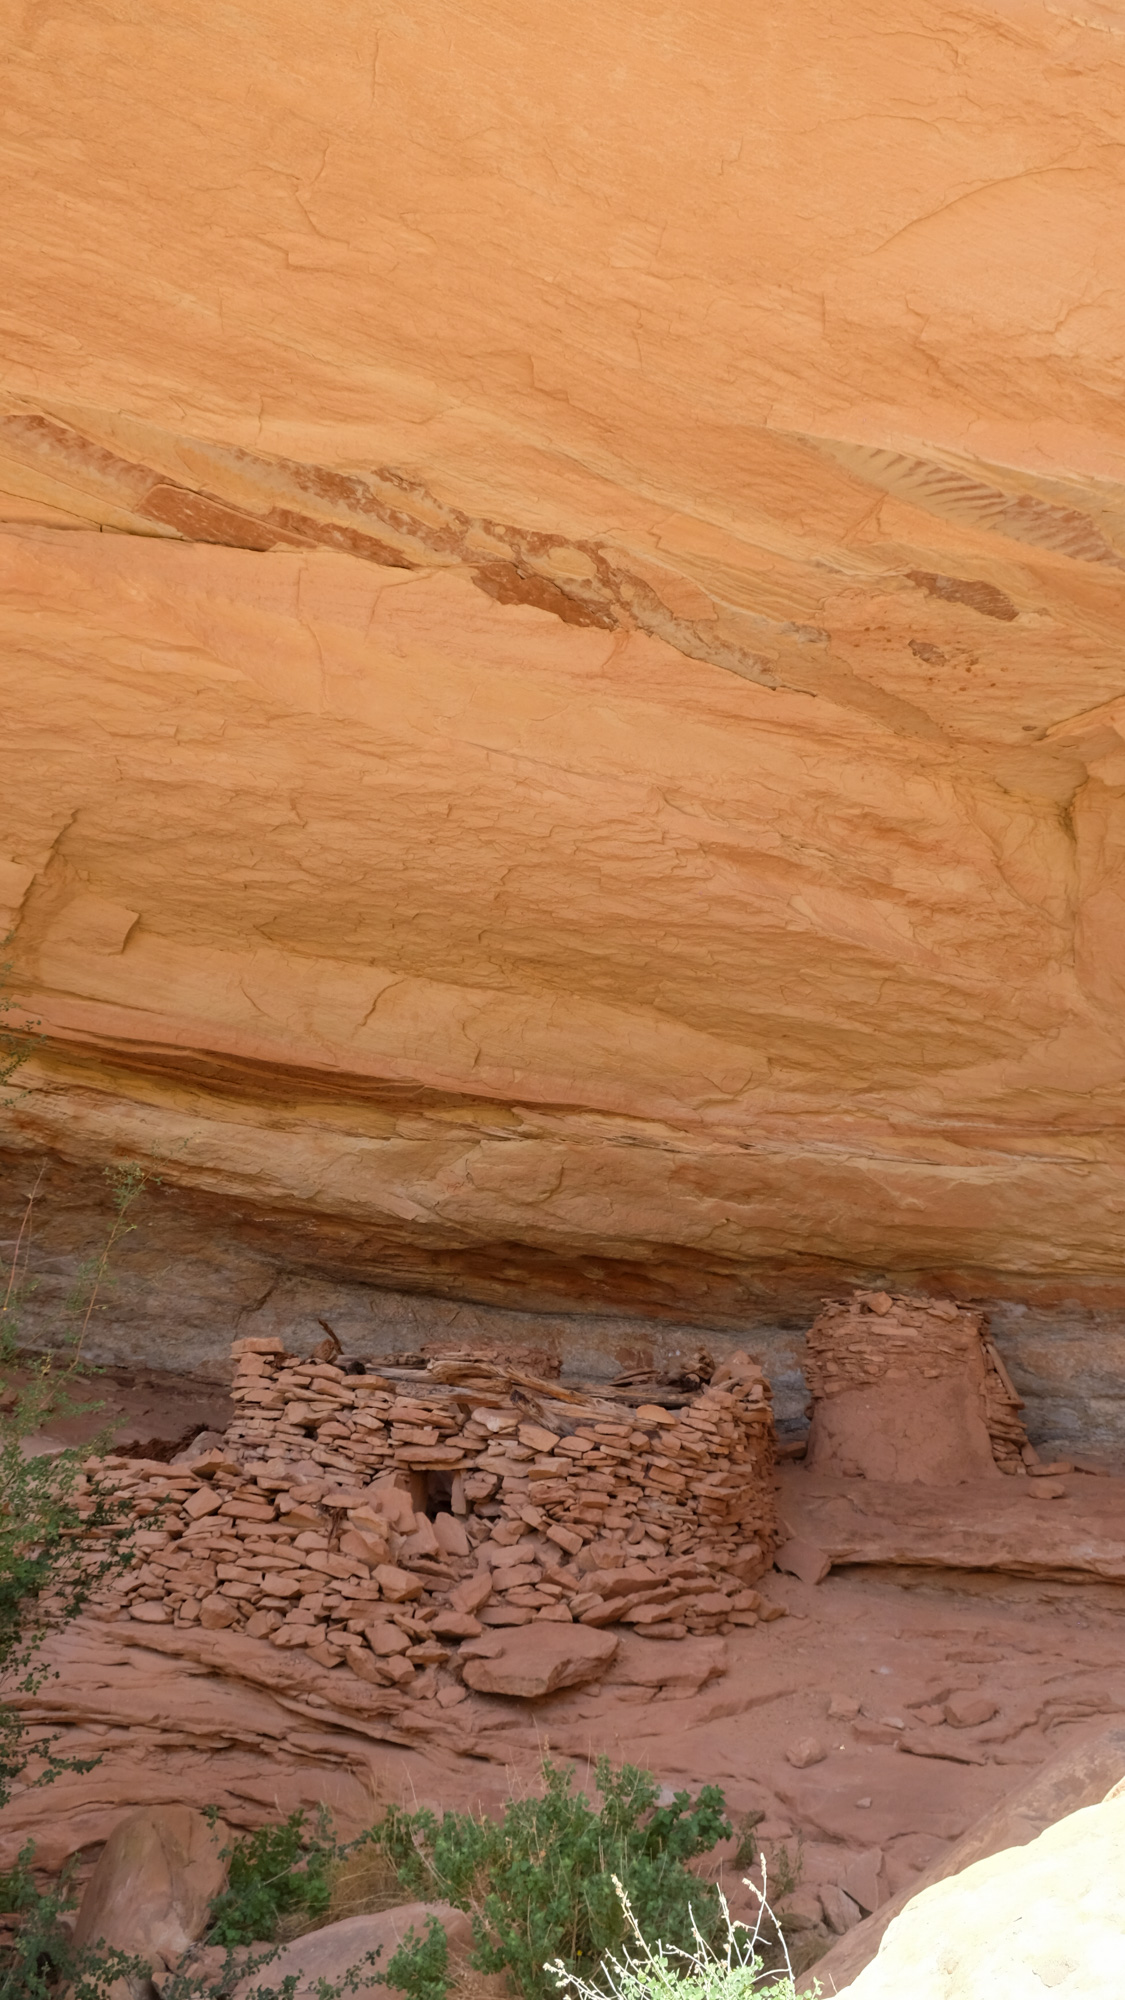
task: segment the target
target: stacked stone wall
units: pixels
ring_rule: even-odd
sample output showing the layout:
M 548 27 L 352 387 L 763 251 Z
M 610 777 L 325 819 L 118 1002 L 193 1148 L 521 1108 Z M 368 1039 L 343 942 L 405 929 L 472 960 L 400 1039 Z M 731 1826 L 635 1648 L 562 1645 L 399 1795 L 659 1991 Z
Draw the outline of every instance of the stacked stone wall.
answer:
M 124 1460 L 91 1461 L 88 1470 L 113 1484 L 136 1516 L 134 1563 L 111 1593 L 109 1608 L 144 1622 L 238 1628 L 281 1647 L 304 1646 L 325 1666 L 349 1666 L 367 1681 L 458 1700 L 457 1646 L 488 1628 L 547 1621 L 626 1626 L 664 1640 L 752 1625 L 769 1612 L 752 1586 L 771 1562 L 776 1541 L 773 1434 L 769 1390 L 758 1365 L 741 1355 L 725 1363 L 718 1380 L 679 1407 L 625 1404 L 472 1361 L 446 1360 L 408 1382 L 349 1371 L 333 1362 L 288 1356 L 279 1340 L 253 1338 L 235 1345 L 235 1419 L 221 1445 L 171 1466 Z

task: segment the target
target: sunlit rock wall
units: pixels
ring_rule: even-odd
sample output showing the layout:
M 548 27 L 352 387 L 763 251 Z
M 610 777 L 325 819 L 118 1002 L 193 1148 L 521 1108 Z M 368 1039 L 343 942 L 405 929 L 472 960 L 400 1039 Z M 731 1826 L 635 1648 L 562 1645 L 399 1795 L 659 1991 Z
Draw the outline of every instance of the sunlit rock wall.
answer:
M 322 23 L 286 1 L 13 7 L 6 26 L 0 475 L 4 712 L 0 895 L 18 985 L 46 1037 L 3 1124 L 10 1159 L 51 1152 L 64 1179 L 126 1156 L 154 1160 L 188 1232 L 287 1272 L 504 1306 L 729 1327 L 812 1314 L 820 1293 L 859 1278 L 943 1288 L 1111 1324 L 1125 1293 L 1125 808 L 1122 104 L 1125 34 L 1103 0 L 764 0 L 759 6 L 343 0 Z

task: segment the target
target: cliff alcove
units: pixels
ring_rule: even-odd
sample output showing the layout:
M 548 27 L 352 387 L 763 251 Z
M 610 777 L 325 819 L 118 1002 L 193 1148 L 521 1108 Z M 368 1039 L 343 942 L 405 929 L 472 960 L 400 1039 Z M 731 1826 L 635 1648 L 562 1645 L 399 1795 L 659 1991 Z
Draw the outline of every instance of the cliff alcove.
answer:
M 418 1370 L 450 1350 L 524 1356 L 530 1374 L 607 1396 L 631 1377 L 666 1391 L 699 1353 L 761 1360 L 778 1434 L 777 1530 L 835 1565 L 823 1586 L 774 1569 L 761 1587 L 793 1615 L 729 1637 L 729 1678 L 704 1672 L 678 1717 L 692 1774 L 722 1769 L 722 1725 L 773 1659 L 767 1821 L 861 1852 L 866 1770 L 897 1734 L 876 1702 L 832 1796 L 784 1751 L 830 1718 L 827 1667 L 842 1628 L 903 1637 L 903 1690 L 959 1691 L 925 1651 L 1017 1653 L 1034 1614 L 1044 1649 L 1009 1692 L 1033 1720 L 975 1739 L 974 1758 L 911 1757 L 917 1824 L 896 1794 L 873 1837 L 887 1894 L 928 1841 L 947 1841 L 1066 1733 L 1042 1688 L 1086 1630 L 1099 1715 L 1125 1700 L 1109 1663 L 1120 1584 L 1111 1506 L 1125 1452 L 1125 677 L 1120 640 L 1125 563 L 1120 135 L 1125 39 L 1103 0 L 776 0 L 598 7 L 589 0 L 340 0 L 324 33 L 291 0 L 43 2 L 3 29 L 5 214 L 0 342 L 0 925 L 7 992 L 37 1038 L 0 1110 L 0 1239 L 11 1245 L 37 1186 L 24 1336 L 43 1343 L 112 1209 L 105 1168 L 136 1160 L 149 1177 L 87 1349 L 111 1370 L 115 1446 L 155 1482 L 194 1429 L 228 1431 L 231 1348 L 306 1357 L 330 1325 L 347 1355 Z M 852 1474 L 843 1401 L 802 1462 L 810 1394 L 826 1403 L 821 1314 L 858 1294 L 927 1303 L 988 1333 L 971 1387 L 1007 1410 L 1009 1458 L 1097 1468 L 1001 1482 L 985 1415 L 965 1418 L 957 1481 L 887 1497 L 941 1397 L 916 1383 L 915 1428 Z M 229 1800 L 254 1798 L 261 1745 L 283 1741 L 307 1791 L 334 1755 L 308 1718 L 329 1696 L 273 1648 L 274 1690 L 169 1731 L 167 1787 L 230 1725 Z M 119 1622 L 69 1642 L 118 1692 L 66 1724 L 116 1736 L 136 1653 L 166 1690 L 189 1640 Z M 339 1799 L 394 1792 L 419 1737 L 387 1723 L 379 1772 L 337 1715 Z M 980 1489 L 1003 1564 L 991 1567 L 971 1513 Z M 123 1749 L 106 1792 L 116 1810 L 139 1780 Z M 626 1739 L 640 1681 L 600 1710 Z M 572 1693 L 558 1709 L 576 1754 L 585 1726 Z M 865 1376 L 853 1409 L 886 1408 Z

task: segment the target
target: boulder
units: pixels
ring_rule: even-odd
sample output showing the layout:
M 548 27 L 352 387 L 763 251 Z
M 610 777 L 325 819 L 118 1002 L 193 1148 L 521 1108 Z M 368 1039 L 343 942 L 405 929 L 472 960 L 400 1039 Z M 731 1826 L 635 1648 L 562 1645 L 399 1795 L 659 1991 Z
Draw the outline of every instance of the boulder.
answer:
M 226 1866 L 219 1856 L 228 1836 L 221 1825 L 212 1828 L 199 1812 L 184 1806 L 162 1806 L 142 1809 L 117 1822 L 87 1883 L 73 1931 L 76 1945 L 106 1944 L 147 1961 L 155 1976 L 171 1968 L 204 1933 L 212 1901 L 226 1883 Z M 106 2000 L 146 2000 L 148 1981 L 127 1979 L 115 1982 Z
M 450 1603 L 453 1611 L 468 1615 L 472 1615 L 482 1609 L 490 1600 L 493 1589 L 491 1576 L 487 1572 L 481 1571 L 455 1587 L 450 1594 Z
M 443 1553 L 460 1558 L 467 1557 L 471 1551 L 467 1532 L 462 1522 L 451 1513 L 439 1513 L 435 1518 L 432 1525 L 437 1544 Z
M 419 1939 L 425 1935 L 427 1917 L 434 1916 L 443 1924 L 452 1954 L 467 1952 L 472 1940 L 470 1917 L 448 1904 L 414 1902 L 376 1913 L 353 1916 L 313 1931 L 282 1947 L 276 1958 L 236 1986 L 234 2000 L 253 2000 L 259 1986 L 284 1992 L 287 1978 L 296 1981 L 289 2000 L 317 2000 L 320 1980 L 338 1985 L 352 1968 L 360 1967 L 375 1953 L 375 1962 L 360 1979 L 357 1990 L 369 2000 L 402 2000 L 399 1990 L 388 1987 L 378 1976 L 386 1967 L 411 1928 Z
M 821 1891 L 813 1885 L 803 1884 L 782 1899 L 781 1921 L 786 1934 L 819 1926 L 825 1921 Z
M 372 1652 L 381 1657 L 388 1657 L 408 1652 L 412 1641 L 400 1628 L 389 1621 L 375 1621 L 365 1629 L 365 1635 Z
M 352 1528 L 340 1537 L 339 1548 L 341 1555 L 355 1557 L 372 1569 L 386 1562 L 388 1550 L 386 1542 L 369 1533 Z
M 839 1886 L 858 1906 L 865 1915 L 874 1912 L 887 1897 L 884 1873 L 884 1857 L 881 1849 L 873 1848 L 855 1855 L 839 1882 Z
M 959 1728 L 978 1727 L 990 1721 L 998 1712 L 998 1703 L 988 1695 L 961 1691 L 951 1696 L 944 1705 L 943 1713 L 946 1723 Z
M 831 1569 L 831 1559 L 822 1548 L 801 1538 L 791 1538 L 782 1544 L 776 1552 L 774 1560 L 777 1569 L 798 1578 L 801 1582 L 812 1585 L 822 1582 Z
M 1067 1815 L 1100 1801 L 1125 1766 L 1125 1727 L 1116 1723 L 1057 1754 L 1013 1794 L 1000 1801 L 922 1875 L 850 1932 L 816 1967 L 825 1995 L 842 1991 L 875 1956 L 888 1925 L 925 1888 L 967 1869 L 971 1864 L 1022 1843 L 1027 1843 Z
M 439 1639 L 461 1640 L 479 1637 L 483 1629 L 480 1622 L 469 1614 L 453 1610 L 441 1610 L 431 1622 L 429 1630 Z
M 579 1625 L 536 1621 L 532 1625 L 495 1632 L 461 1647 L 462 1675 L 466 1683 L 476 1691 L 537 1700 L 562 1688 L 580 1685 L 600 1677 L 616 1657 L 619 1641 L 616 1634 Z
M 804 1769 L 823 1761 L 827 1754 L 826 1748 L 818 1739 L 811 1737 L 803 1737 L 790 1744 L 786 1749 L 785 1754 L 787 1762 L 796 1769 Z
M 861 1922 L 862 1912 L 858 1904 L 838 1885 L 822 1885 L 820 1896 L 826 1922 L 833 1931 L 843 1936 Z
M 405 1602 L 421 1596 L 424 1586 L 421 1579 L 411 1573 L 391 1564 L 379 1564 L 373 1573 L 381 1589 L 384 1598 L 391 1603 Z
M 1049 1992 L 1053 2000 L 1120 2000 L 1123 1988 L 1123 1939 L 1125 1935 L 1125 1792 L 1067 1817 L 1026 1846 L 1007 1849 L 917 1894 L 888 1928 L 877 1957 L 844 1992 L 852 2000 L 980 2000 L 1018 2000 Z

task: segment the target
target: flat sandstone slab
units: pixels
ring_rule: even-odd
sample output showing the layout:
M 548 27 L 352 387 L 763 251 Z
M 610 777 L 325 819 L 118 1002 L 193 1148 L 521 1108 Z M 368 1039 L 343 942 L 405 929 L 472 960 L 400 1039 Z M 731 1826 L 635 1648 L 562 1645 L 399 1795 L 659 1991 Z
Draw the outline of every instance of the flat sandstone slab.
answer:
M 539 1622 L 504 1632 L 502 1636 L 492 1634 L 462 1647 L 463 1679 L 478 1692 L 537 1699 L 566 1687 L 577 1686 L 598 1678 L 613 1663 L 619 1643 L 615 1633 L 583 1626 Z
M 833 1565 L 876 1564 L 979 1570 L 1062 1581 L 1088 1578 L 1125 1584 L 1125 1480 L 1070 1478 L 1063 1498 L 1039 1498 L 1040 1481 L 1004 1477 L 943 1488 L 829 1479 L 798 1472 L 789 1475 L 783 1496 L 783 1514 L 794 1535 L 823 1551 Z

